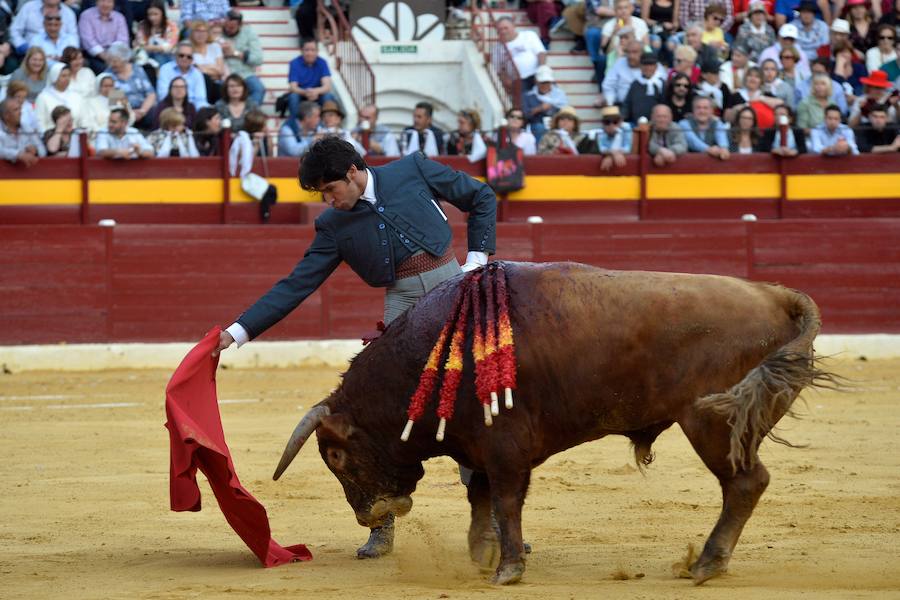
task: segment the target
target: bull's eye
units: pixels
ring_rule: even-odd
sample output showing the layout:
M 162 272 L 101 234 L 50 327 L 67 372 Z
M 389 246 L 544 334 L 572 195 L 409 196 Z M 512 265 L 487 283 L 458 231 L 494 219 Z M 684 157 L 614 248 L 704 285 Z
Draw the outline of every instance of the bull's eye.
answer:
M 336 470 L 342 470 L 345 468 L 346 460 L 346 452 L 339 448 L 329 448 L 327 451 L 327 457 L 329 465 Z

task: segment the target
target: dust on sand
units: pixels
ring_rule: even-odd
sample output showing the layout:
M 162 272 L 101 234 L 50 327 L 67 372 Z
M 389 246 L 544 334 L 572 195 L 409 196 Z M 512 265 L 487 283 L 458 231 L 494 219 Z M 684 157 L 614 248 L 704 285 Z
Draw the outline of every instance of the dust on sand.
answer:
M 534 545 L 523 583 L 511 588 L 494 588 L 466 556 L 468 506 L 454 463 L 446 458 L 428 462 L 411 515 L 399 521 L 395 554 L 377 561 L 358 561 L 354 553 L 368 533 L 357 525 L 338 485 L 313 446 L 304 450 L 279 483 L 269 477 L 298 418 L 339 381 L 336 370 L 220 371 L 219 392 L 226 434 L 243 484 L 267 506 L 275 537 L 283 544 L 308 543 L 315 560 L 264 570 L 228 526 L 201 476 L 204 507 L 200 513 L 173 513 L 168 511 L 168 443 L 162 397 L 169 372 L 30 373 L 0 376 L 0 453 L 2 457 L 0 511 L 0 576 L 3 598 L 41 598 L 64 593 L 66 598 L 313 597 L 317 600 L 400 598 L 730 598 L 900 598 L 900 455 L 896 450 L 900 420 L 900 361 L 836 362 L 835 370 L 860 382 L 852 394 L 810 393 L 802 420 L 783 420 L 782 431 L 791 440 L 809 446 L 793 449 L 765 442 L 761 455 L 773 478 L 736 548 L 729 574 L 698 587 L 673 575 L 672 565 L 691 543 L 700 548 L 720 512 L 720 490 L 676 426 L 664 433 L 655 446 L 657 460 L 643 476 L 632 466 L 627 440 L 612 437 L 559 454 L 535 471 L 524 513 L 525 538 Z

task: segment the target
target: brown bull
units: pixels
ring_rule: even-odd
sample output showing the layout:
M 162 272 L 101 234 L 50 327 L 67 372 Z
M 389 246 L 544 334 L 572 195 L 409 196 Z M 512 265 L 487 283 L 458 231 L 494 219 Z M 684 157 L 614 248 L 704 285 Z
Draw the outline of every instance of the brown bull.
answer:
M 481 560 L 491 542 L 491 508 L 499 524 L 501 557 L 493 581 L 510 584 L 521 579 L 525 566 L 520 517 L 532 470 L 552 455 L 582 443 L 616 433 L 632 439 L 638 464 L 650 464 L 652 442 L 676 421 L 708 468 L 718 477 L 724 494 L 721 515 L 691 571 L 697 584 L 724 572 L 743 528 L 770 479 L 757 456 L 758 445 L 790 407 L 801 389 L 829 376 L 815 367 L 813 341 L 821 325 L 817 308 L 809 296 L 782 287 L 719 276 L 609 271 L 572 263 L 550 264 L 507 263 L 511 318 L 516 342 L 518 385 L 513 410 L 504 410 L 489 429 L 475 397 L 471 358 L 467 358 L 455 418 L 448 424 L 444 442 L 435 441 L 437 419 L 429 408 L 407 443 L 399 439 L 407 418 L 406 409 L 431 348 L 452 307 L 458 279 L 451 280 L 427 295 L 354 359 L 338 388 L 299 423 L 276 472 L 276 480 L 315 429 L 322 458 L 339 480 L 361 526 L 378 526 L 388 513 L 406 514 L 426 459 L 444 454 L 476 471 L 467 493 L 471 504 L 470 551 L 474 560 Z

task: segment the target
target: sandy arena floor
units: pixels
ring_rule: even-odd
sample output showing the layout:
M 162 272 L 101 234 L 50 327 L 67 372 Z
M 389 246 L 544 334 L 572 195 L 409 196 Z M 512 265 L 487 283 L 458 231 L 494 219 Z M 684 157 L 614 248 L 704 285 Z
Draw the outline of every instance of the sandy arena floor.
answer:
M 524 581 L 513 588 L 495 588 L 468 560 L 464 542 L 469 509 L 453 463 L 445 458 L 429 462 L 411 514 L 399 522 L 395 554 L 378 561 L 357 561 L 354 550 L 366 537 L 314 447 L 306 448 L 280 483 L 269 479 L 290 431 L 306 408 L 326 395 L 339 376 L 330 370 L 220 371 L 218 387 L 225 430 L 242 481 L 268 509 L 274 535 L 282 544 L 307 543 L 316 558 L 311 562 L 264 569 L 228 526 L 203 480 L 204 510 L 198 513 L 173 513 L 168 510 L 168 445 L 163 400 L 168 371 L 0 374 L 0 454 L 3 458 L 0 505 L 0 598 L 206 598 L 283 597 L 349 600 L 359 598 L 716 598 L 900 598 L 900 406 L 900 361 L 835 362 L 834 369 L 860 382 L 853 394 L 809 393 L 805 419 L 782 421 L 788 438 L 809 447 L 795 450 L 766 442 L 761 453 L 773 480 L 739 542 L 728 575 L 699 587 L 672 576 L 671 565 L 684 555 L 689 542 L 701 546 L 720 510 L 719 488 L 676 426 L 663 434 L 655 446 L 657 459 L 644 477 L 635 470 L 625 438 L 609 438 L 558 455 L 535 472 L 524 515 L 525 536 L 534 546 Z

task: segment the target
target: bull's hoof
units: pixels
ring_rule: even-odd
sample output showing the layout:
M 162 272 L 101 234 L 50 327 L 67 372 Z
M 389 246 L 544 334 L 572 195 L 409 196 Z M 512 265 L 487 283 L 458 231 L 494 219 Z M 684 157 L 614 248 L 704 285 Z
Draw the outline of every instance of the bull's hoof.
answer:
M 378 558 L 388 554 L 393 551 L 394 531 L 393 519 L 389 524 L 371 530 L 369 538 L 365 545 L 361 546 L 357 551 L 357 559 L 365 559 Z
M 725 556 L 720 556 L 705 560 L 701 558 L 690 567 L 690 572 L 694 585 L 700 585 L 713 578 L 723 575 L 727 572 L 729 557 Z
M 499 566 L 495 574 L 490 581 L 497 585 L 507 585 L 516 583 L 520 581 L 525 570 L 525 564 L 523 560 L 517 562 L 504 564 Z

